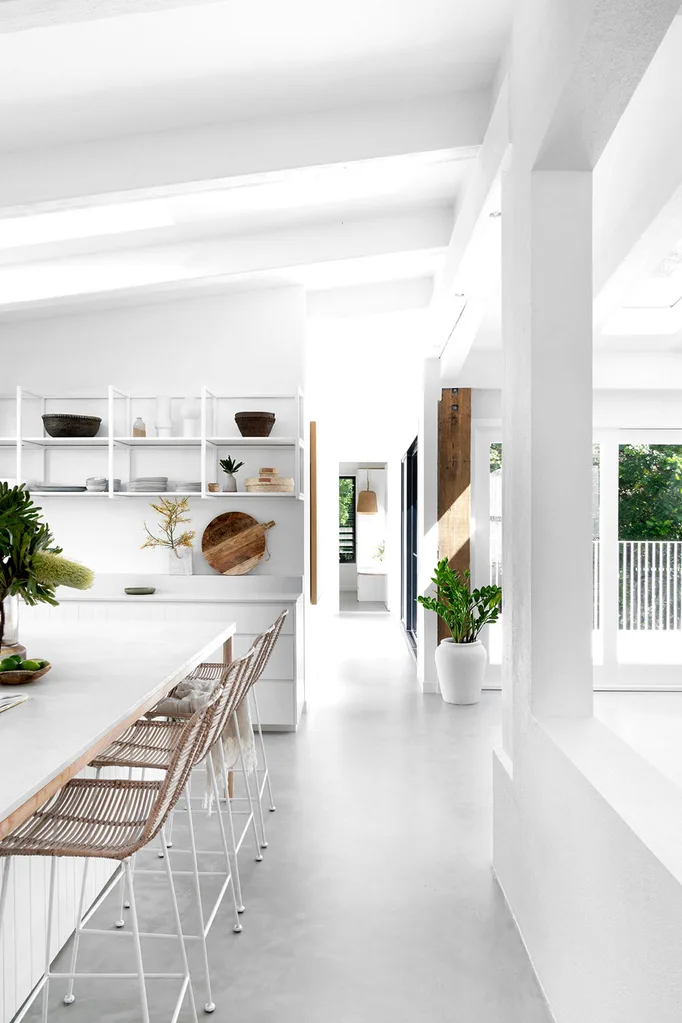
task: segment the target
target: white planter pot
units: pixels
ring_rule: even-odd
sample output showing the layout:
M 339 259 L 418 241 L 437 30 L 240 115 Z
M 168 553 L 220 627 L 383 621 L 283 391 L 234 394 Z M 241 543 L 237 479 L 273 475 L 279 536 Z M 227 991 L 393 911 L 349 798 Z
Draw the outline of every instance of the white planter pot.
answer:
M 226 478 L 224 484 L 223 492 L 228 493 L 234 493 L 238 491 L 237 481 L 235 476 L 231 474 L 226 474 Z
M 480 699 L 488 652 L 480 641 L 465 644 L 455 643 L 450 637 L 441 641 L 435 653 L 435 659 L 440 689 L 443 700 L 451 704 L 466 705 L 478 703 Z
M 186 547 L 182 547 L 169 551 L 169 573 L 172 575 L 178 575 L 187 576 L 193 574 L 193 553 L 192 548 Z

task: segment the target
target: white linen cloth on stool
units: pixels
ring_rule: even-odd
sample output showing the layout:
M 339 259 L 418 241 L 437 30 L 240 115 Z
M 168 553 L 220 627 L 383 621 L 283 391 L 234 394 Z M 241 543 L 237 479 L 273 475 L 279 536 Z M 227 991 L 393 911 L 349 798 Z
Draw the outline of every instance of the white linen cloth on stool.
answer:
M 154 707 L 149 716 L 164 716 L 174 718 L 188 718 L 205 705 L 215 685 L 215 680 L 197 679 L 187 679 L 180 683 Z M 244 697 L 236 713 L 243 750 L 246 771 L 250 774 L 257 768 L 257 754 L 248 698 Z M 241 767 L 239 745 L 233 716 L 231 716 L 223 731 L 221 738 L 227 771 Z M 217 779 L 222 779 L 222 764 L 218 750 L 214 748 L 211 753 Z M 207 787 L 205 803 L 210 810 L 212 802 L 212 792 L 207 778 Z

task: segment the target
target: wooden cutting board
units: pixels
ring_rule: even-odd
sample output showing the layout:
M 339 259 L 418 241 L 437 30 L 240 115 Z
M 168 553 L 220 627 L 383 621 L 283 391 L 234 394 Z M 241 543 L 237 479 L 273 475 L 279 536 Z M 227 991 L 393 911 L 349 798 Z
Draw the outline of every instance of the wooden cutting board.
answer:
M 252 571 L 259 563 L 266 551 L 265 531 L 276 525 L 274 521 L 259 523 L 254 517 L 242 512 L 227 512 L 216 517 L 207 525 L 202 537 L 202 552 L 210 566 L 223 575 L 241 575 Z

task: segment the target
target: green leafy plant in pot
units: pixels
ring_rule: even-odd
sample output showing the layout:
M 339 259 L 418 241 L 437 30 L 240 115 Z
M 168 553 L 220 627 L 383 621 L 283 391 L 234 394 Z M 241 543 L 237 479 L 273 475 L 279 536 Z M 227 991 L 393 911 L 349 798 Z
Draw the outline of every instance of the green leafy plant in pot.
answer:
M 5 482 L 0 484 L 0 646 L 3 656 L 25 652 L 18 640 L 18 607 L 20 599 L 29 605 L 45 603 L 55 606 L 59 603 L 55 595 L 55 588 L 60 585 L 81 589 L 88 589 L 95 579 L 92 571 L 84 566 L 61 557 L 61 548 L 56 546 L 49 526 L 41 519 L 41 508 L 35 505 L 24 485 L 11 487 Z
M 499 586 L 491 585 L 472 590 L 469 570 L 462 573 L 452 569 L 445 558 L 438 562 L 432 581 L 437 590 L 437 596 L 418 596 L 418 601 L 423 607 L 435 612 L 446 624 L 452 636 L 441 641 L 436 651 L 435 659 L 441 693 L 445 702 L 457 704 L 471 704 L 479 701 L 487 657 L 486 651 L 478 636 L 484 627 L 497 621 L 502 609 L 502 591 Z
M 236 478 L 236 474 L 245 463 L 242 461 L 237 461 L 231 457 L 220 460 L 220 466 L 226 476 L 226 480 L 224 488 L 224 492 L 237 492 L 238 488 Z

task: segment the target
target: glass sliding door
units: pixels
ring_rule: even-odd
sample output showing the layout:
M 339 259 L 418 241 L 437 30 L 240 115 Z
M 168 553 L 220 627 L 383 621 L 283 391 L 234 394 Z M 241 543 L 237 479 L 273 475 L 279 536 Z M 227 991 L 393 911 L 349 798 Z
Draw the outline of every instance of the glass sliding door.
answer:
M 416 648 L 417 628 L 418 563 L 417 504 L 417 440 L 415 439 L 402 460 L 401 477 L 401 618 L 406 634 L 412 645 Z

